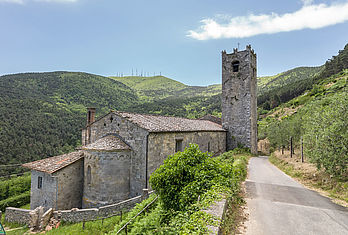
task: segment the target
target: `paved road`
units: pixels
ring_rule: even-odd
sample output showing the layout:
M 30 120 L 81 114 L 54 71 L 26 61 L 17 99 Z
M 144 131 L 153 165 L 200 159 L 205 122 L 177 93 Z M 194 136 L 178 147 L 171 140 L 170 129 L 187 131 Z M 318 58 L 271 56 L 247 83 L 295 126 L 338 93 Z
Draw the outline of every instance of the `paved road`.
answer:
M 245 224 L 247 227 L 246 234 L 255 235 L 261 235 L 265 234 L 270 235 L 293 234 L 310 235 L 328 235 L 332 234 L 337 235 L 348 235 L 348 209 L 333 203 L 327 198 L 322 196 L 315 192 L 305 188 L 270 163 L 266 157 L 259 157 L 250 159 L 249 170 L 249 176 L 246 182 L 247 198 L 247 205 L 249 209 L 249 219 Z

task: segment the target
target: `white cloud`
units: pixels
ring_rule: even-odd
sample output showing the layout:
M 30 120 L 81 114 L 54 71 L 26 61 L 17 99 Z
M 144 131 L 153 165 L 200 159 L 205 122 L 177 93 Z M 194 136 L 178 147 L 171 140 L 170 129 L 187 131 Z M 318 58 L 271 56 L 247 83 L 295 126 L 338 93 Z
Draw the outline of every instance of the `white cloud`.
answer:
M 65 3 L 71 3 L 79 1 L 77 0 L 0 0 L 0 3 L 11 3 L 20 4 L 24 4 L 28 2 L 48 2 Z
M 306 28 L 315 29 L 337 24 L 348 20 L 348 2 L 332 4 L 333 5 L 320 4 L 314 5 L 312 0 L 301 0 L 305 5 L 297 11 L 280 15 L 275 13 L 258 15 L 251 14 L 247 16 L 231 17 L 229 18 L 227 23 L 219 23 L 219 17 L 203 19 L 201 22 L 202 24 L 198 30 L 190 30 L 187 36 L 195 39 L 202 40 L 225 38 L 243 38 L 263 34 L 271 34 L 281 32 L 285 32 L 304 29 Z
M 310 5 L 315 1 L 313 0 L 301 0 L 301 3 L 302 1 L 305 6 Z

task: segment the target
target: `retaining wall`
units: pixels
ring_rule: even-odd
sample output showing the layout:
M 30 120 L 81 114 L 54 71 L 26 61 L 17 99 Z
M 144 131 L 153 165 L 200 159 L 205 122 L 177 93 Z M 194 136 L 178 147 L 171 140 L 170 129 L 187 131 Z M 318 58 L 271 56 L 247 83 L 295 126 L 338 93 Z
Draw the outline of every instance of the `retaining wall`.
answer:
M 26 224 L 28 225 L 30 220 L 30 216 L 29 213 L 31 210 L 17 208 L 11 207 L 7 207 L 5 213 L 5 220 L 11 222 L 22 224 Z
M 62 221 L 75 223 L 78 222 L 86 221 L 108 216 L 116 213 L 122 211 L 127 211 L 134 207 L 137 203 L 139 203 L 143 200 L 143 196 L 138 196 L 118 203 L 97 208 L 83 209 L 76 209 L 57 211 L 54 212 L 54 217 L 58 219 L 59 217 L 60 221 Z
M 208 212 L 207 213 L 214 216 L 218 221 L 219 226 L 212 226 L 210 225 L 208 226 L 209 234 L 221 234 L 220 227 L 225 215 L 227 204 L 227 200 L 228 199 L 224 198 L 223 199 L 219 201 L 215 201 L 208 209 L 202 211 Z
M 131 209 L 138 203 L 139 203 L 153 193 L 153 190 L 147 194 L 140 196 L 135 197 L 118 203 L 105 206 L 97 208 L 83 209 L 79 209 L 75 208 L 70 210 L 53 211 L 53 216 L 61 221 L 76 223 L 77 222 L 87 221 L 95 219 L 102 217 L 106 217 L 121 211 L 127 211 Z M 29 213 L 33 210 L 22 209 L 11 207 L 6 207 L 5 220 L 9 222 L 14 222 L 22 224 L 26 224 L 29 225 L 30 217 Z

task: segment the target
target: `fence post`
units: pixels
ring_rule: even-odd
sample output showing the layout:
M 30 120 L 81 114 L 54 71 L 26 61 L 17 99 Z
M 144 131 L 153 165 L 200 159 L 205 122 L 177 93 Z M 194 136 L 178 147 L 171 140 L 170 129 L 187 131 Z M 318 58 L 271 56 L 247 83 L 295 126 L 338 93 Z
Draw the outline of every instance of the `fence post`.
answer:
M 290 158 L 292 158 L 293 152 L 293 137 L 290 137 Z
M 284 152 L 284 145 L 282 145 L 282 152 L 281 152 L 283 156 Z
M 141 198 L 142 201 L 148 198 L 150 196 L 148 195 L 149 189 L 145 188 L 147 189 L 143 189 L 142 195 Z
M 85 226 L 85 221 L 83 219 L 82 230 L 84 230 Z
M 122 220 L 122 209 L 120 212 L 120 223 Z
M 303 164 L 304 160 L 303 147 L 303 138 L 301 135 L 301 161 Z
M 126 225 L 125 230 L 126 235 L 128 234 L 127 227 Z

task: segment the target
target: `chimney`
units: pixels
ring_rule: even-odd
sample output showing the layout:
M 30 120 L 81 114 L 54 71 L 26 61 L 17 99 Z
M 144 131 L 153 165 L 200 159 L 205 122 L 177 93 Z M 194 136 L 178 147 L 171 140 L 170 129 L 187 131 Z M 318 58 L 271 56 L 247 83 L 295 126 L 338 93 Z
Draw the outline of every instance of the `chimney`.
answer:
M 95 120 L 95 118 L 96 108 L 91 108 L 91 107 L 86 110 L 88 110 L 87 113 L 87 126 L 94 122 Z

